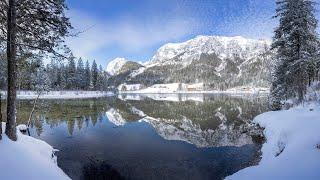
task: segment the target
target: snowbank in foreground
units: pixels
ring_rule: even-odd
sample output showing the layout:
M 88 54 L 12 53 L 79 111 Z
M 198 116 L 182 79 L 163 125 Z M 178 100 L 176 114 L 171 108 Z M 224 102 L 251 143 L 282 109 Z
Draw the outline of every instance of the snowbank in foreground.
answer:
M 55 155 L 52 159 L 52 153 L 54 149 L 49 145 L 43 141 L 24 135 L 18 131 L 17 134 L 19 139 L 15 142 L 11 141 L 4 133 L 0 142 L 0 179 L 7 179 L 14 180 L 25 179 L 40 180 L 44 179 L 51 180 L 57 180 L 70 179 L 57 165 Z M 3 124 L 3 130 L 4 128 L 4 122 Z
M 258 180 L 267 179 L 290 179 L 292 180 L 297 179 L 320 180 L 320 173 L 319 169 L 320 165 L 320 151 L 317 147 L 320 142 L 320 104 L 310 104 L 308 105 L 296 107 L 285 111 L 269 112 L 263 114 L 255 118 L 255 122 L 259 123 L 265 129 L 264 133 L 268 141 L 262 146 L 262 159 L 258 166 L 247 168 L 238 172 L 233 175 L 226 178 L 227 179 L 260 179 Z
M 91 98 L 95 98 L 109 96 L 114 94 L 112 92 L 96 91 L 50 91 L 48 92 L 42 92 L 39 98 L 40 99 L 76 99 Z M 17 98 L 20 99 L 35 99 L 38 97 L 38 93 L 34 91 L 18 91 L 17 94 Z M 2 91 L 2 96 L 4 99 L 6 95 L 6 91 Z

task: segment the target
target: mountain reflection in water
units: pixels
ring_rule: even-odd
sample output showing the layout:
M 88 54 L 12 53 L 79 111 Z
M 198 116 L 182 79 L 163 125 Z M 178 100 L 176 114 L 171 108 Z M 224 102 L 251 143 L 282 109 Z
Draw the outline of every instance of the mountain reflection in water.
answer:
M 266 98 L 249 96 L 243 97 L 234 97 L 222 95 L 190 94 L 175 94 L 161 95 L 153 94 L 151 95 L 121 95 L 114 97 L 80 100 L 41 100 L 41 109 L 38 109 L 33 119 L 31 133 L 34 137 L 45 140 L 55 148 L 59 149 L 58 158 L 58 164 L 72 179 L 91 179 L 95 177 L 102 179 L 109 177 L 113 179 L 221 179 L 236 172 L 241 169 L 258 163 L 260 159 L 260 152 L 261 144 L 257 143 L 251 134 L 255 129 L 251 122 L 256 115 L 267 111 Z M 18 122 L 24 124 L 32 107 L 32 101 L 20 101 L 18 107 Z

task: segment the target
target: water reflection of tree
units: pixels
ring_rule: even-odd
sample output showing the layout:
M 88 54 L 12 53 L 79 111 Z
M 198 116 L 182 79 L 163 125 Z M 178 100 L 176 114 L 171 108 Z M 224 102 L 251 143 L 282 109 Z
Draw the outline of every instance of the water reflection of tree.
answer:
M 85 117 L 85 116 L 80 117 L 82 118 L 78 118 L 76 122 L 77 122 L 78 131 L 79 130 L 81 130 L 83 126 L 83 122 L 84 123 L 86 118 Z
M 68 131 L 70 135 L 73 135 L 75 125 L 75 121 L 77 120 L 73 119 L 72 120 L 68 120 L 67 123 Z
M 218 112 L 224 115 L 227 119 L 226 125 L 231 124 L 238 126 L 253 119 L 257 114 L 266 111 L 265 99 L 253 98 L 238 98 L 227 96 L 204 96 L 204 102 L 196 102 L 192 101 L 180 102 L 157 101 L 146 98 L 142 101 L 124 101 L 117 98 L 78 100 L 41 100 L 39 108 L 38 108 L 32 121 L 32 127 L 37 128 L 37 134 L 40 135 L 43 131 L 43 123 L 47 124 L 50 128 L 54 128 L 62 124 L 66 123 L 69 134 L 72 135 L 76 126 L 79 132 L 84 127 L 90 127 L 90 121 L 93 126 L 102 122 L 104 116 L 104 112 L 111 108 L 117 109 L 123 118 L 127 121 L 136 121 L 142 119 L 141 115 L 133 112 L 132 108 L 136 108 L 142 111 L 147 115 L 159 119 L 172 120 L 173 125 L 180 122 L 184 118 L 190 119 L 193 123 L 198 124 L 202 130 L 211 129 L 216 129 L 221 123 L 221 119 L 216 113 Z M 19 102 L 18 108 L 19 108 L 18 120 L 17 118 L 18 123 L 26 123 L 30 112 L 32 108 L 32 101 L 25 100 Z M 6 104 L 2 103 L 2 107 Z
M 40 120 L 36 121 L 33 121 L 33 123 L 31 123 L 31 127 L 33 127 L 34 125 L 37 135 L 39 136 L 41 135 L 43 131 L 43 127 L 42 125 L 45 120 L 44 117 L 40 116 L 36 117 Z
M 50 128 L 54 128 L 65 123 L 67 126 L 67 130 L 71 136 L 74 132 L 76 126 L 79 132 L 84 126 L 89 128 L 90 122 L 94 127 L 98 122 L 102 122 L 105 110 L 110 108 L 108 104 L 105 99 L 93 99 L 71 100 L 40 100 L 39 103 L 40 104 L 36 110 L 31 122 L 31 128 L 35 129 L 39 137 L 44 130 L 44 125 L 49 125 Z M 28 117 L 30 112 L 32 108 L 32 100 L 20 100 L 18 104 L 19 110 L 17 116 L 17 120 L 18 124 L 24 124 L 28 121 Z M 5 102 L 0 105 L 5 106 Z M 3 112 L 4 116 L 7 113 Z M 5 111 L 5 108 L 2 109 Z

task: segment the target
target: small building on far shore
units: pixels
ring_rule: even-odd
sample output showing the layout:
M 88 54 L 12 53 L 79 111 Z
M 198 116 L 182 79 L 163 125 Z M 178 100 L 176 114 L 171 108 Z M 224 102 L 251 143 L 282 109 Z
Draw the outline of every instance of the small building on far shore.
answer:
M 188 84 L 186 85 L 187 89 L 187 91 L 192 91 L 190 92 L 195 91 L 203 91 L 204 89 L 204 83 L 198 83 L 196 84 Z
M 135 91 L 140 90 L 144 88 L 145 88 L 145 86 L 141 84 L 122 84 L 118 86 L 118 91 L 123 91 L 121 92 L 128 91 Z
M 144 85 L 140 84 L 123 84 L 119 85 L 117 89 L 118 89 L 119 92 L 123 92 L 138 91 L 148 93 L 167 93 L 192 92 L 203 91 L 204 89 L 204 83 L 191 84 L 179 83 L 172 83 L 170 84 L 155 84 L 149 87 L 145 87 Z

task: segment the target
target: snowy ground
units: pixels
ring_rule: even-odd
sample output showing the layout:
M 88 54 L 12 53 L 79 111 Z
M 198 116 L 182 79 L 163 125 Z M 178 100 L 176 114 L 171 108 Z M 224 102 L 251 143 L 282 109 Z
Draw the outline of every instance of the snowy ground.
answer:
M 288 179 L 295 180 L 297 179 L 320 180 L 320 151 L 319 147 L 320 141 L 320 104 L 316 103 L 303 105 L 284 111 L 272 112 L 268 112 L 258 116 L 253 120 L 265 129 L 264 133 L 268 141 L 262 146 L 262 159 L 258 166 L 250 167 L 240 171 L 231 176 L 230 176 L 225 179 L 245 180 L 252 179 L 267 180 L 271 179 L 276 180 Z
M 73 99 L 92 98 L 103 97 L 113 95 L 111 92 L 99 91 L 51 91 L 47 92 L 42 92 L 39 98 L 42 99 Z M 34 91 L 18 91 L 17 94 L 17 98 L 20 99 L 35 99 L 38 97 L 38 93 Z M 5 98 L 6 93 L 5 91 L 1 91 L 3 99 L 4 98 Z
M 0 140 L 0 179 L 17 180 L 21 179 L 40 180 L 44 179 L 49 180 L 56 180 L 71 179 L 57 166 L 56 157 L 52 155 L 54 149 L 48 144 L 43 141 L 24 135 L 19 131 L 17 132 L 18 138 L 17 142 L 10 141 L 4 133 L 2 136 L 2 140 Z M 3 122 L 3 131 L 5 126 Z

